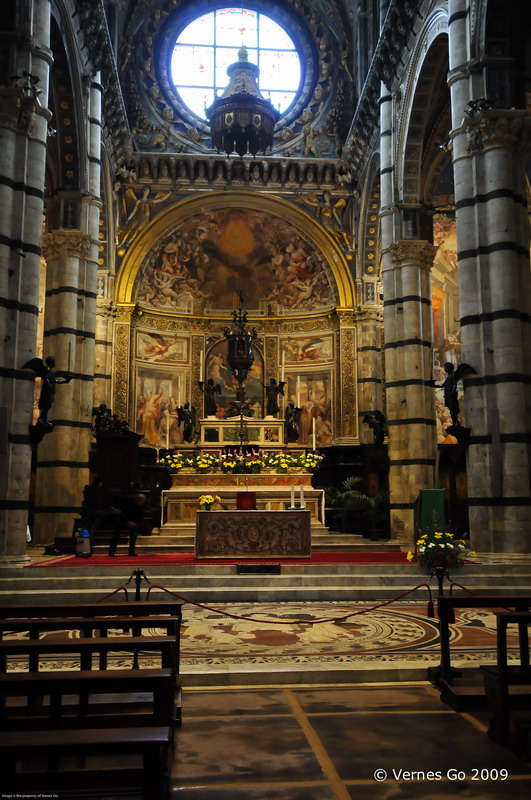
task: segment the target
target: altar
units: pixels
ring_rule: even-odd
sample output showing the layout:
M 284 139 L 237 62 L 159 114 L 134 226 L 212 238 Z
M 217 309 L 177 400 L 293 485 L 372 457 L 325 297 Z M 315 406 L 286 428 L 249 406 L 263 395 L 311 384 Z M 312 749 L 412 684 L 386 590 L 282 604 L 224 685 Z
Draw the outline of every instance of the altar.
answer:
M 251 558 L 292 558 L 311 557 L 311 532 L 310 511 L 305 509 L 296 509 L 283 511 L 245 510 L 211 511 L 199 511 L 196 516 L 195 558 L 232 558 L 236 557 Z

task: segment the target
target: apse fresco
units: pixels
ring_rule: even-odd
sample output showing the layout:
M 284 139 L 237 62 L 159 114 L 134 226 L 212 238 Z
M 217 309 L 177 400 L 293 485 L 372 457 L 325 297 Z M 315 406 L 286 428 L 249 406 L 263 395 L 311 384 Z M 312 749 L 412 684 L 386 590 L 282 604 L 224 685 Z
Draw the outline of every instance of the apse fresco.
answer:
M 441 387 L 446 377 L 443 364 L 450 362 L 456 366 L 461 363 L 461 343 L 459 319 L 459 305 L 457 263 L 457 248 L 455 220 L 446 214 L 435 214 L 434 219 L 434 244 L 438 247 L 432 272 L 432 314 L 434 338 L 434 377 L 437 387 Z M 445 443 L 447 427 L 452 424 L 450 413 L 443 401 L 443 388 L 436 388 L 435 393 L 437 432 L 437 440 Z M 461 381 L 458 385 L 458 397 L 462 399 L 463 391 Z M 460 402 L 461 409 L 460 420 L 464 425 L 463 403 Z
M 333 436 L 331 416 L 332 401 L 331 390 L 331 374 L 327 371 L 313 371 L 302 374 L 293 374 L 286 372 L 285 403 L 293 402 L 295 406 L 301 409 L 298 443 L 307 447 L 312 447 L 313 420 L 315 419 L 316 447 L 331 445 Z
M 333 306 L 334 298 L 320 252 L 283 218 L 261 211 L 238 209 L 221 209 L 198 213 L 187 219 L 165 240 L 159 243 L 147 262 L 139 271 L 136 287 L 136 301 L 146 306 L 172 311 L 189 311 L 194 299 L 213 309 L 231 309 L 238 306 L 238 293 L 243 290 L 246 308 L 259 310 L 264 313 L 313 312 Z
M 215 384 L 221 386 L 221 393 L 216 395 L 216 403 L 218 407 L 217 417 L 225 418 L 237 415 L 239 412 L 235 404 L 237 383 L 232 374 L 227 362 L 227 353 L 228 343 L 223 340 L 214 345 L 207 353 L 205 367 L 205 379 L 213 379 Z M 246 415 L 258 418 L 263 418 L 263 398 L 264 394 L 263 383 L 263 360 L 255 345 L 255 360 L 249 371 L 245 386 L 245 397 L 248 404 Z

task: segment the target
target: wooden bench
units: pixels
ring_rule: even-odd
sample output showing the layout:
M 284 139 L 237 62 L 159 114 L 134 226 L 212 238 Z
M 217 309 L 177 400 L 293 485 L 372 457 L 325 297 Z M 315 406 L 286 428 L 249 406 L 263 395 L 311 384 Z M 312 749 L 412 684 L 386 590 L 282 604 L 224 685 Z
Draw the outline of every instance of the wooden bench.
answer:
M 62 671 L 0 674 L 0 730 L 29 730 L 103 726 L 108 727 L 122 727 L 150 725 L 171 725 L 175 719 L 174 676 L 172 669 L 135 669 L 129 670 Z
M 181 617 L 184 601 L 180 600 L 162 601 L 143 601 L 137 602 L 115 601 L 110 600 L 99 603 L 76 603 L 43 605 L 37 604 L 14 604 L 0 605 L 0 619 L 35 618 L 46 617 L 50 618 L 71 617 L 103 617 L 112 615 L 123 616 L 137 616 L 168 615 Z
M 497 662 L 495 666 L 481 666 L 485 691 L 491 707 L 492 714 L 488 731 L 489 737 L 510 747 L 526 760 L 529 756 L 529 750 L 527 745 L 531 722 L 531 672 L 529 646 L 529 628 L 531 624 L 531 612 L 515 612 L 497 611 Z M 508 625 L 518 625 L 519 645 L 519 664 L 508 664 Z M 527 708 L 527 715 L 523 719 L 515 720 L 515 711 L 521 712 Z
M 451 664 L 450 637 L 450 623 L 449 618 L 451 611 L 460 608 L 476 608 L 499 609 L 505 608 L 518 611 L 528 611 L 531 607 L 531 595 L 524 595 L 520 596 L 510 595 L 446 595 L 438 597 L 438 612 L 440 635 L 441 664 L 439 670 L 439 678 L 447 681 L 451 681 L 454 673 Z
M 166 726 L 149 726 L 143 727 L 72 730 L 0 731 L 0 764 L 1 788 L 3 795 L 8 792 L 25 793 L 35 792 L 38 796 L 50 791 L 59 796 L 64 792 L 87 791 L 92 790 L 102 797 L 114 788 L 134 792 L 142 785 L 144 800 L 166 800 L 169 795 L 169 764 L 171 729 Z M 57 768 L 56 762 L 62 758 L 72 756 L 85 759 L 94 756 L 106 761 L 124 755 L 141 757 L 142 769 L 97 769 L 92 765 L 86 769 Z M 21 767 L 21 759 L 46 758 L 46 767 L 28 772 Z

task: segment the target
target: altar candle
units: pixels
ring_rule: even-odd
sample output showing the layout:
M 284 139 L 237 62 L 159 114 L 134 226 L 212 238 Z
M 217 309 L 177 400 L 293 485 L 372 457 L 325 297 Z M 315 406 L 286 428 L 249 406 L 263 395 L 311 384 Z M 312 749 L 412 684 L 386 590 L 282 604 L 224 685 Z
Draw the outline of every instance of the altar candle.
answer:
M 316 449 L 316 420 L 314 416 L 312 419 L 312 448 L 314 452 Z
M 281 375 L 281 381 L 284 382 L 285 380 L 285 351 L 283 348 L 282 355 Z
M 165 412 L 167 424 L 166 427 L 166 450 L 169 451 L 169 423 L 170 415 L 168 409 L 166 409 Z
M 300 376 L 297 376 L 296 387 L 296 404 L 297 408 L 300 408 Z
M 204 372 L 203 355 L 203 351 L 201 350 L 199 354 L 199 380 L 202 381 L 204 380 Z
M 177 377 L 177 407 L 180 408 L 181 406 L 181 377 L 179 374 Z
M 304 486 L 302 483 L 300 486 L 300 507 L 301 509 L 305 508 L 304 499 Z
M 291 486 L 291 508 L 294 508 L 295 504 L 295 488 L 293 483 Z
M 71 344 L 72 346 L 71 340 L 68 345 L 68 362 L 67 371 L 70 372 L 71 370 Z

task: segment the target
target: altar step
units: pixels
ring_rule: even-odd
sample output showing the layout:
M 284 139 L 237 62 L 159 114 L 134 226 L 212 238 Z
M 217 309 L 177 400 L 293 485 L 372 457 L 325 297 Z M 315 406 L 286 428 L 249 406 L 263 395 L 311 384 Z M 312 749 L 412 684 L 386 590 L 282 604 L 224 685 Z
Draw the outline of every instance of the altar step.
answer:
M 189 565 L 143 566 L 141 555 L 133 566 L 92 567 L 80 560 L 79 566 L 43 566 L 18 569 L 0 568 L 0 603 L 56 602 L 60 603 L 80 601 L 94 602 L 126 583 L 135 569 L 142 569 L 149 581 L 186 597 L 191 601 L 204 603 L 255 602 L 263 603 L 329 601 L 351 602 L 356 600 L 371 603 L 393 598 L 427 580 L 425 573 L 417 564 L 381 564 L 281 565 L 279 574 L 238 574 L 236 565 Z M 469 564 L 454 572 L 454 579 L 476 593 L 509 594 L 527 594 L 531 580 L 531 564 Z M 427 598 L 426 589 L 422 589 L 404 599 L 423 603 Z M 151 596 L 158 599 L 164 596 L 158 589 Z M 134 595 L 134 581 L 129 586 L 131 600 Z M 144 598 L 148 583 L 142 582 L 142 594 Z M 436 592 L 436 585 L 432 580 L 432 588 Z
M 364 551 L 393 552 L 401 551 L 398 543 L 387 540 L 372 540 L 360 535 L 329 533 L 328 529 L 323 526 L 317 529 L 312 526 L 312 552 L 360 552 Z M 136 551 L 144 554 L 165 553 L 190 553 L 194 551 L 195 528 L 191 526 L 189 531 L 185 529 L 171 534 L 155 531 L 149 536 L 138 536 L 136 543 Z M 100 535 L 93 546 L 94 553 L 102 553 L 107 552 L 110 536 Z M 127 553 L 128 545 L 124 534 L 122 541 L 117 550 L 118 553 Z

